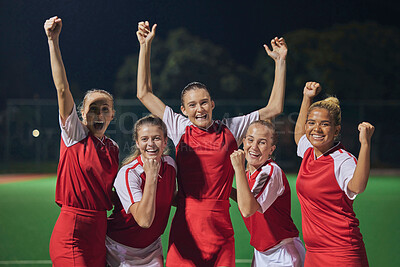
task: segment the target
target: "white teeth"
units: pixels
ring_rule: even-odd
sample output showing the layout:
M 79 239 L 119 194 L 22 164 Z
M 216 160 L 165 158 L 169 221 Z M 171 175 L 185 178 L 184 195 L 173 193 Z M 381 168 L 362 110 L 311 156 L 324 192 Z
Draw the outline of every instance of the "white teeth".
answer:
M 252 152 L 250 152 L 248 153 L 252 156 L 258 157 L 260 155 Z
M 196 119 L 198 119 L 204 118 L 205 119 L 207 115 L 206 114 L 204 115 L 198 115 L 197 114 Z

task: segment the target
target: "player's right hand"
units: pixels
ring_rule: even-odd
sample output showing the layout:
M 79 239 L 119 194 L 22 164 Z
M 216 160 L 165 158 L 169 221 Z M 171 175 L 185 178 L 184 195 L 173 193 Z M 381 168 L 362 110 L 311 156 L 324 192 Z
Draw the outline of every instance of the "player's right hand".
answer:
M 47 36 L 49 40 L 54 40 L 58 38 L 60 34 L 62 26 L 62 20 L 58 16 L 54 16 L 54 17 L 47 19 L 44 24 L 44 29 Z
M 236 172 L 237 171 L 243 169 L 244 171 L 245 161 L 245 153 L 243 150 L 239 149 L 237 150 L 235 150 L 230 156 L 231 161 L 232 165 Z
M 156 30 L 157 24 L 155 24 L 153 25 L 151 31 L 150 29 L 149 22 L 147 21 L 144 22 L 142 21 L 138 23 L 138 29 L 136 33 L 138 40 L 140 44 L 150 44 L 154 38 Z
M 313 98 L 317 95 L 318 95 L 322 88 L 320 84 L 317 82 L 313 82 L 311 81 L 306 83 L 304 88 L 303 95 L 309 97 L 309 98 Z

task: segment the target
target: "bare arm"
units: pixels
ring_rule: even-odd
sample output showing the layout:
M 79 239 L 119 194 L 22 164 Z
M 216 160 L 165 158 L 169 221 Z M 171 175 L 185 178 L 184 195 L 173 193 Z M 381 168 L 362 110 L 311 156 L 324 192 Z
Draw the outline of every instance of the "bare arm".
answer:
M 259 110 L 260 119 L 264 120 L 272 118 L 278 115 L 283 111 L 284 101 L 286 82 L 286 66 L 287 46 L 284 39 L 275 37 L 275 38 L 271 40 L 272 52 L 267 45 L 263 45 L 267 53 L 275 62 L 275 75 L 274 82 L 269 100 L 267 106 Z
M 371 140 L 374 130 L 374 126 L 367 122 L 362 122 L 358 127 L 359 132 L 360 130 L 359 140 L 361 144 L 357 165 L 352 178 L 348 184 L 348 189 L 353 192 L 357 194 L 364 192 L 365 188 L 366 188 L 369 176 L 370 168 L 370 152 Z
M 138 26 L 137 37 L 140 44 L 140 47 L 138 63 L 137 84 L 137 97 L 146 107 L 152 114 L 162 119 L 165 109 L 165 105 L 159 98 L 154 95 L 152 91 L 151 72 L 150 66 L 151 44 L 154 37 L 157 24 L 154 24 L 150 32 L 150 30 L 148 21 L 145 22 L 139 22 Z
M 314 97 L 321 91 L 321 87 L 319 83 L 315 82 L 307 82 L 304 88 L 303 94 L 303 98 L 299 114 L 296 123 L 295 127 L 295 131 L 294 138 L 297 145 L 300 139 L 305 133 L 305 122 L 306 124 L 308 110 L 312 103 Z
M 243 150 L 237 150 L 232 153 L 230 157 L 233 167 L 235 171 L 236 182 L 237 192 L 237 202 L 240 210 L 243 216 L 247 218 L 252 215 L 261 207 L 253 195 L 249 187 L 248 182 L 246 178 L 244 163 L 245 163 L 245 156 Z
M 62 20 L 56 16 L 49 19 L 45 21 L 44 27 L 48 40 L 49 49 L 52 74 L 54 83 L 57 91 L 58 103 L 61 118 L 63 123 L 65 123 L 66 118 L 70 115 L 74 105 L 74 101 L 72 95 L 70 91 L 65 69 L 64 66 L 59 45 L 59 36 L 61 31 L 62 25 Z
M 142 199 L 138 202 L 131 205 L 129 209 L 135 220 L 141 228 L 148 228 L 151 226 L 155 216 L 156 204 L 156 195 L 158 178 L 158 174 L 160 167 L 160 163 L 153 159 L 147 159 L 143 158 L 143 166 L 146 176 L 146 180 L 145 185 L 143 191 Z

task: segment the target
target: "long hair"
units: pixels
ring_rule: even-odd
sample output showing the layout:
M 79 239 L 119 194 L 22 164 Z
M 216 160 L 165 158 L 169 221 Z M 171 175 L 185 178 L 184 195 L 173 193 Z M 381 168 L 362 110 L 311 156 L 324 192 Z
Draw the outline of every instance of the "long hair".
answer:
M 131 154 L 129 155 L 123 160 L 122 165 L 123 166 L 130 163 L 131 162 L 141 154 L 140 150 L 139 149 L 136 145 L 136 141 L 138 141 L 139 135 L 138 137 L 138 133 L 141 127 L 145 125 L 150 125 L 159 127 L 163 132 L 164 139 L 165 138 L 167 138 L 167 128 L 163 121 L 159 118 L 152 115 L 148 115 L 138 120 L 135 124 L 133 130 L 133 141 L 135 141 L 135 144 L 133 145 Z M 168 154 L 168 147 L 166 147 L 163 152 L 164 155 Z

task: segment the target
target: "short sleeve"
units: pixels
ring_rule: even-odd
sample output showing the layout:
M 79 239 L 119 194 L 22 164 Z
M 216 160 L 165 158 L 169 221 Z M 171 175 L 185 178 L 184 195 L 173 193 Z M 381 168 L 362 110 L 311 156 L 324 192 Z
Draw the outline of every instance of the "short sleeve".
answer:
M 114 182 L 114 186 L 124 209 L 127 214 L 131 213 L 129 209 L 132 204 L 141 201 L 143 193 L 141 187 L 143 182 L 139 172 L 142 167 L 138 166 L 135 168 L 125 168 L 125 166 L 120 169 Z
M 168 106 L 166 106 L 163 117 L 163 122 L 165 123 L 167 128 L 168 136 L 173 142 L 175 146 L 177 146 L 180 140 L 180 139 L 185 132 L 186 127 L 192 124 L 189 119 L 180 114 L 176 113 Z
M 338 183 L 343 192 L 350 198 L 348 199 L 354 200 L 357 195 L 357 194 L 348 189 L 348 184 L 353 177 L 356 166 L 356 161 L 355 157 L 350 154 L 346 159 L 339 163 L 338 162 L 339 166 L 335 167 L 335 175 Z M 335 165 L 337 164 L 335 161 Z
M 297 155 L 302 158 L 303 158 L 305 153 L 312 145 L 307 138 L 306 135 L 303 135 L 300 139 L 297 148 Z
M 59 114 L 59 123 L 61 130 L 61 135 L 65 145 L 69 147 L 77 143 L 87 137 L 89 131 L 86 126 L 84 126 L 78 117 L 75 104 L 74 105 L 71 114 L 66 118 L 64 126 L 62 123 L 61 117 Z
M 268 173 L 270 173 L 270 178 L 266 180 L 267 184 L 262 192 L 260 192 L 256 198 L 257 202 L 260 204 L 260 208 L 257 212 L 263 213 L 273 204 L 276 199 L 284 193 L 285 188 L 283 182 L 282 174 L 282 170 L 275 166 L 268 165 L 262 168 L 264 169 L 260 172 L 259 176 L 264 176 L 268 176 Z M 260 180 L 264 180 L 260 177 Z
M 224 119 L 223 118 L 222 123 L 226 125 L 235 138 L 236 142 L 237 142 L 238 146 L 240 146 L 250 124 L 254 121 L 258 120 L 259 118 L 259 112 L 255 111 L 251 113 L 246 115 L 230 118 Z

